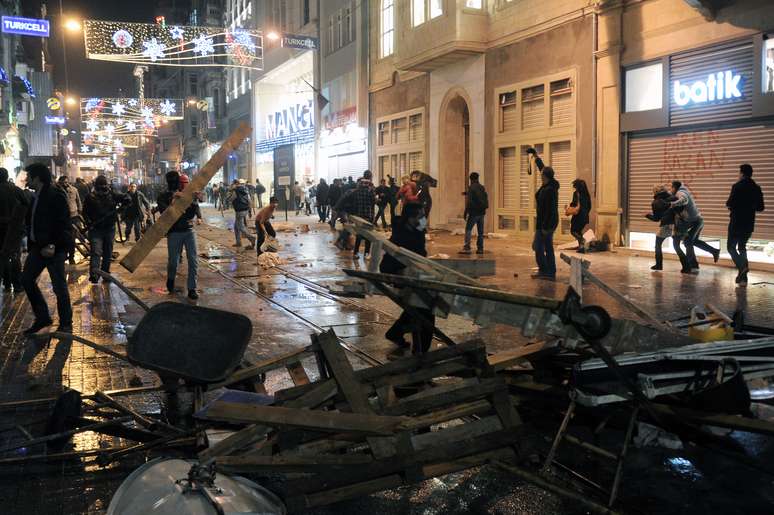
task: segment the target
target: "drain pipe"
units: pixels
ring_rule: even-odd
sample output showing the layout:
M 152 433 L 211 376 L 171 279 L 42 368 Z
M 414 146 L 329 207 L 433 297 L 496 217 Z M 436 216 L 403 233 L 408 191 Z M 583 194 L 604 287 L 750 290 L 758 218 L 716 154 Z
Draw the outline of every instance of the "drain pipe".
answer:
M 597 86 L 598 81 L 597 76 L 598 27 L 598 12 L 599 2 L 594 3 L 592 13 L 592 89 L 593 93 L 592 110 L 592 146 L 591 165 L 593 197 L 598 206 L 597 189 L 597 142 L 598 138 L 597 133 L 598 132 L 597 121 L 598 95 Z

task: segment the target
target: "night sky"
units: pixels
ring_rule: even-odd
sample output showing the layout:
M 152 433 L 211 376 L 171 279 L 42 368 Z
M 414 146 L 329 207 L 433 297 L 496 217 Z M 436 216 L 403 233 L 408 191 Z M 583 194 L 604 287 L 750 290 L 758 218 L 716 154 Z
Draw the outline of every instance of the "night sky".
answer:
M 133 65 L 86 59 L 85 55 L 83 33 L 64 31 L 67 55 L 70 94 L 79 97 L 112 97 L 119 96 L 119 90 L 123 90 L 125 96 L 134 96 L 134 80 L 131 74 Z M 154 23 L 154 7 L 158 2 L 154 0 L 61 0 L 64 18 L 88 19 L 145 22 Z M 54 78 L 56 86 L 60 91 L 65 92 L 65 83 L 64 62 L 62 48 L 62 22 L 59 15 L 59 1 L 53 0 L 48 2 L 51 31 L 49 42 L 50 58 L 54 67 Z

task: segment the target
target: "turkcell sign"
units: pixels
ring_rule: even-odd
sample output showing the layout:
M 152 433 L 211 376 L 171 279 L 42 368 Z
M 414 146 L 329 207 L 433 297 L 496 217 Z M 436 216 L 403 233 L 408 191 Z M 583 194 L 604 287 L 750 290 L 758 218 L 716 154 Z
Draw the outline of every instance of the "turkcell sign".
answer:
M 314 109 L 313 100 L 311 99 L 304 103 L 299 103 L 288 107 L 282 110 L 267 115 L 265 136 L 268 141 L 278 137 L 287 136 L 314 127 L 313 116 Z
M 2 16 L 1 20 L 3 33 L 32 36 L 45 37 L 49 37 L 49 21 L 44 19 L 31 19 L 18 17 Z
M 45 116 L 45 123 L 47 124 L 58 125 L 63 125 L 67 122 L 63 116 Z
M 310 50 L 314 50 L 318 48 L 318 38 L 309 36 L 287 34 L 284 35 L 282 43 L 283 47 L 293 48 Z
M 741 98 L 741 84 L 742 76 L 731 71 L 711 73 L 706 80 L 697 81 L 689 85 L 683 84 L 678 80 L 674 81 L 673 89 L 674 101 L 679 106 L 686 106 L 690 104 L 699 104 L 716 101 L 729 100 L 736 98 Z

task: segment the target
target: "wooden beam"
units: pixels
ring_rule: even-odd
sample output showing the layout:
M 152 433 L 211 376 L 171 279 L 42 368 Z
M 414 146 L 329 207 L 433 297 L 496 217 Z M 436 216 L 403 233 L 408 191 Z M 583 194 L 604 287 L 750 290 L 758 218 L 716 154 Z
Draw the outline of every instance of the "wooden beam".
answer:
M 228 378 L 221 382 L 212 384 L 208 386 L 208 390 L 213 390 L 228 386 L 245 381 L 253 379 L 266 372 L 277 369 L 292 363 L 300 361 L 303 358 L 313 354 L 311 347 L 305 347 L 277 357 L 272 358 L 245 368 L 233 372 Z
M 513 350 L 506 351 L 488 356 L 488 363 L 497 371 L 505 369 L 520 362 L 526 361 L 530 357 L 534 356 L 539 353 L 558 347 L 558 343 L 554 339 L 553 341 L 541 342 L 526 345 Z
M 251 128 L 248 124 L 243 122 L 224 142 L 219 149 L 191 180 L 189 184 L 144 234 L 140 240 L 130 250 L 119 263 L 130 272 L 134 272 L 137 268 L 156 246 L 161 239 L 165 237 L 169 230 L 191 204 L 195 192 L 204 191 L 206 185 L 226 162 L 230 153 L 238 147 L 251 134 Z
M 285 369 L 286 368 L 295 386 L 310 384 L 310 380 L 303 366 L 300 361 L 296 361 L 286 365 Z
M 303 455 L 251 456 L 230 456 L 218 457 L 215 461 L 218 468 L 231 472 L 246 473 L 264 471 L 298 472 L 327 471 L 335 470 L 337 467 L 368 464 L 373 462 L 373 458 L 365 454 L 341 454 L 337 455 L 319 455 L 315 456 Z

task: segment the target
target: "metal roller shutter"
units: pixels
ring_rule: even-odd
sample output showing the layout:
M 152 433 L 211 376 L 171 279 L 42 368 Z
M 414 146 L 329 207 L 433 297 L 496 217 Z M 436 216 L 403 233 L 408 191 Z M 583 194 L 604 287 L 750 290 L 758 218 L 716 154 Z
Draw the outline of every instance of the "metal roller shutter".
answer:
M 406 173 L 410 173 L 416 170 L 421 171 L 426 171 L 425 165 L 422 152 L 410 152 L 409 155 L 409 168 Z
M 544 86 L 541 85 L 523 90 L 522 99 L 522 130 L 538 129 L 544 127 L 545 107 Z
M 501 208 L 506 209 L 517 209 L 519 201 L 519 172 L 517 164 L 516 151 L 515 147 L 508 147 L 506 148 L 501 148 L 499 152 L 500 156 L 501 198 Z
M 530 146 L 524 145 L 520 148 L 519 159 L 519 210 L 529 210 L 532 205 L 530 183 L 530 175 L 528 174 L 529 166 L 529 155 L 525 152 Z
M 630 230 L 638 232 L 655 232 L 657 225 L 644 218 L 644 214 L 650 212 L 653 185 L 680 180 L 690 188 L 694 195 L 705 222 L 704 236 L 725 237 L 727 232 L 728 214 L 725 204 L 732 185 L 737 181 L 739 164 L 750 163 L 755 171 L 753 179 L 763 188 L 764 196 L 774 194 L 774 153 L 771 148 L 774 143 L 774 123 L 745 127 L 641 137 L 633 137 L 629 140 L 628 165 L 628 218 Z M 757 215 L 753 239 L 774 240 L 774 209 L 768 209 Z
M 562 141 L 549 143 L 549 164 L 554 169 L 555 175 L 555 179 L 560 183 L 559 196 L 559 202 L 560 210 L 562 210 L 566 204 L 570 203 L 572 199 L 572 183 L 576 177 L 576 173 L 572 164 L 572 151 L 570 141 Z
M 737 120 L 752 116 L 752 91 L 754 86 L 753 73 L 753 58 L 752 43 L 748 41 L 744 43 L 735 43 L 718 47 L 709 52 L 705 49 L 685 53 L 672 57 L 670 63 L 670 126 L 682 126 L 703 123 Z M 675 103 L 674 92 L 674 81 L 679 80 L 682 84 L 690 85 L 698 81 L 705 81 L 711 73 L 731 71 L 742 76 L 741 85 L 741 99 L 717 100 L 709 102 L 679 106 Z
M 518 114 L 517 107 L 514 103 L 510 105 L 504 106 L 501 108 L 502 118 L 502 128 L 501 132 L 506 132 L 518 129 Z

